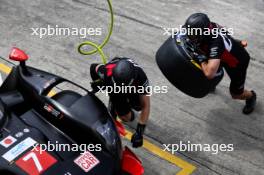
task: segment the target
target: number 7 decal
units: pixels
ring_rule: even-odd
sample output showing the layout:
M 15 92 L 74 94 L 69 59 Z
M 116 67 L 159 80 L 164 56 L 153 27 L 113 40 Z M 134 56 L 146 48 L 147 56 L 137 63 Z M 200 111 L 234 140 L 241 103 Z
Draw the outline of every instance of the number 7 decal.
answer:
M 28 175 L 39 175 L 44 172 L 54 164 L 58 161 L 51 155 L 47 152 L 42 150 L 40 154 L 40 147 L 35 147 L 38 149 L 34 149 L 30 151 L 16 161 L 16 165 L 26 172 L 27 172 Z
M 40 160 L 39 162 L 37 155 L 33 152 L 31 152 L 28 154 L 24 157 L 23 156 L 23 161 L 27 162 L 31 157 L 38 171 L 39 172 L 40 172 L 44 169 L 43 168 L 40 163 Z

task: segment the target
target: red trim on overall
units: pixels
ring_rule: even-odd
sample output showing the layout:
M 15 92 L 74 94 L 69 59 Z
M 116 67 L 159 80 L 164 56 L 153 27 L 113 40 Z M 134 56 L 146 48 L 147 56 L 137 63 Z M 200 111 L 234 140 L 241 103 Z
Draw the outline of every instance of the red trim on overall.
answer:
M 221 60 L 225 63 L 228 64 L 229 67 L 234 68 L 238 65 L 239 62 L 237 58 L 232 55 L 231 53 L 226 50 L 225 50 L 221 56 Z
M 116 66 L 116 64 L 109 64 L 105 66 L 106 70 L 106 73 L 108 77 L 111 76 L 112 76 L 113 72 L 113 70 Z

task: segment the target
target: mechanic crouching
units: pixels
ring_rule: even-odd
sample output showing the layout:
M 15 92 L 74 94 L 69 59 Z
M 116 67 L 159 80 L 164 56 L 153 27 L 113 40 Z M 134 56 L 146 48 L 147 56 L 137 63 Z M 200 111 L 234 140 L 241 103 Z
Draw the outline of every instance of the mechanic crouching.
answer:
M 112 116 L 116 119 L 117 115 L 122 121 L 128 122 L 132 122 L 136 117 L 135 117 L 140 110 L 140 114 L 136 130 L 131 139 L 132 146 L 136 148 L 143 146 L 143 134 L 149 117 L 150 111 L 150 97 L 148 93 L 149 82 L 147 77 L 143 69 L 130 58 L 118 58 L 116 57 L 104 65 L 102 64 L 92 64 L 90 68 L 90 74 L 93 81 L 91 85 L 94 92 L 97 92 L 102 89 L 107 90 L 111 87 L 111 92 L 107 92 L 110 98 L 109 101 L 109 110 Z M 118 92 L 113 89 L 119 88 Z
M 249 114 L 254 111 L 256 104 L 257 94 L 252 90 L 248 90 L 244 88 L 246 78 L 247 70 L 250 60 L 250 56 L 244 47 L 245 47 L 245 43 L 242 42 L 231 37 L 229 33 L 220 31 L 224 28 L 213 22 L 211 22 L 207 15 L 202 13 L 195 13 L 190 16 L 186 21 L 184 27 L 191 29 L 201 29 L 202 33 L 197 34 L 193 32 L 187 33 L 187 34 L 190 39 L 196 46 L 199 51 L 199 53 L 195 59 L 201 64 L 202 70 L 205 75 L 208 79 L 213 79 L 215 76 L 220 66 L 223 66 L 229 76 L 231 80 L 230 87 L 230 93 L 233 99 L 245 100 L 246 103 L 242 111 L 245 114 Z M 212 34 L 213 30 L 217 31 L 218 35 Z M 205 30 L 212 32 L 206 35 L 205 34 Z

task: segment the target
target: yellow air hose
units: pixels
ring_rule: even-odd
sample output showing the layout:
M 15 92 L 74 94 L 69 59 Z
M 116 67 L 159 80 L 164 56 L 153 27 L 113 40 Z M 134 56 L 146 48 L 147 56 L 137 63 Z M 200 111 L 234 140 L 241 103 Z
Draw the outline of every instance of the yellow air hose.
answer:
M 111 0 L 107 0 L 111 16 L 110 17 L 110 23 L 108 29 L 108 33 L 106 37 L 103 42 L 99 45 L 95 43 L 90 41 L 86 41 L 82 43 L 78 46 L 78 52 L 83 55 L 91 55 L 97 52 L 99 52 L 101 59 L 104 65 L 105 63 L 106 65 L 107 59 L 102 49 L 108 42 L 112 33 L 113 29 L 114 19 L 114 15 L 113 11 L 112 4 Z M 82 50 L 83 46 L 91 46 L 95 49 L 93 49 L 89 51 Z

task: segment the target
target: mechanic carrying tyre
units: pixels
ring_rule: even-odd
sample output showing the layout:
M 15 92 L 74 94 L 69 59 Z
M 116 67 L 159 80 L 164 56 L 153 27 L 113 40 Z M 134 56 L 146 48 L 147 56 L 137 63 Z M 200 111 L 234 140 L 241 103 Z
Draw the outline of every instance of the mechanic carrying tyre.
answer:
M 205 75 L 208 79 L 212 79 L 215 75 L 220 66 L 223 66 L 229 76 L 231 80 L 230 87 L 229 87 L 231 95 L 233 99 L 245 100 L 246 103 L 243 109 L 243 113 L 246 114 L 253 112 L 256 104 L 256 94 L 253 90 L 249 91 L 244 88 L 246 77 L 247 70 L 250 59 L 250 55 L 245 49 L 242 42 L 235 39 L 231 37 L 229 33 L 224 33 L 219 30 L 224 28 L 215 23 L 210 21 L 207 15 L 202 13 L 195 13 L 188 17 L 185 23 L 184 27 L 193 31 L 195 31 L 191 29 L 201 29 L 202 32 L 198 33 L 190 32 L 186 32 L 191 41 L 199 48 L 200 54 L 195 58 L 201 65 L 202 70 Z M 209 31 L 217 30 L 217 36 L 211 32 L 205 35 L 204 31 L 209 28 Z
M 107 92 L 110 98 L 109 101 L 109 110 L 111 114 L 114 118 L 118 117 L 126 122 L 130 122 L 134 120 L 137 112 L 135 111 L 141 111 L 136 130 L 131 139 L 132 146 L 137 148 L 143 146 L 143 134 L 149 117 L 150 109 L 150 99 L 147 88 L 148 88 L 149 84 L 148 78 L 142 68 L 131 59 L 129 58 L 118 58 L 116 57 L 110 61 L 106 64 L 92 64 L 90 68 L 90 73 L 93 80 L 91 84 L 93 91 L 96 92 L 103 89 L 108 91 L 109 87 L 111 87 L 111 92 Z M 119 88 L 118 92 L 113 89 Z M 122 89 L 120 92 L 120 87 Z

